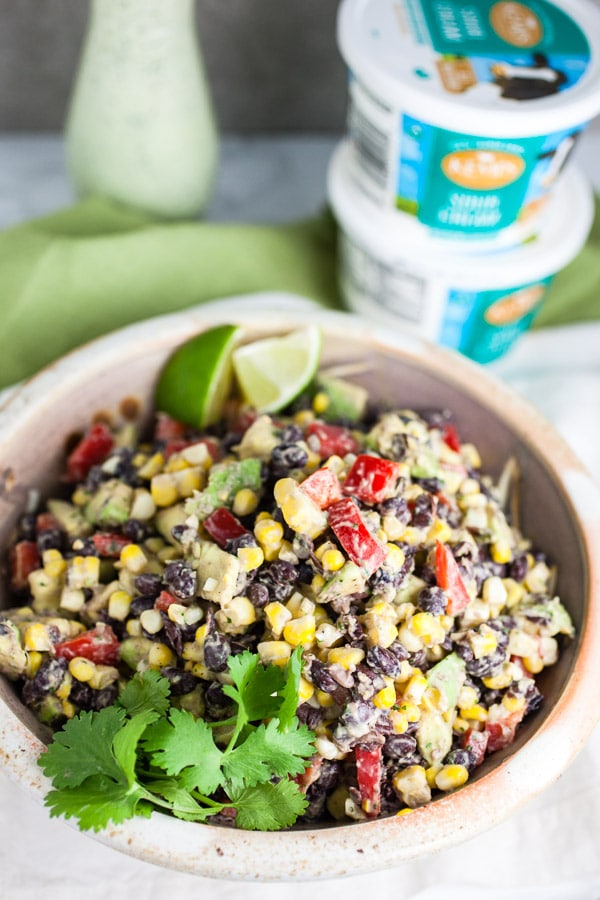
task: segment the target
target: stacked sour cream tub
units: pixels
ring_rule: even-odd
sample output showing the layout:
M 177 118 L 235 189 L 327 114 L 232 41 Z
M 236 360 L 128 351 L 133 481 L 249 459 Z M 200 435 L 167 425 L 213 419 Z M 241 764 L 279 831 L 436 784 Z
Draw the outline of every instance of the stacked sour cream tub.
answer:
M 331 159 L 328 196 L 340 227 L 340 287 L 347 306 L 379 322 L 406 330 L 456 349 L 483 363 L 501 356 L 533 320 L 556 273 L 577 256 L 589 233 L 593 216 L 593 192 L 569 157 L 580 134 L 600 111 L 600 9 L 589 0 L 341 0 L 338 19 L 338 43 L 349 70 L 348 136 Z

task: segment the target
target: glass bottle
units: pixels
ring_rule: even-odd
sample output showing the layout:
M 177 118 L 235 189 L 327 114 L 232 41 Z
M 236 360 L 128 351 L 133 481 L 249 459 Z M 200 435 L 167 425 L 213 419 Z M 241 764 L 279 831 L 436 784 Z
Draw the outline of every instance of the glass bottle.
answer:
M 65 125 L 67 168 L 78 196 L 101 195 L 160 216 L 179 218 L 201 214 L 208 200 L 214 178 L 218 153 L 217 131 L 195 26 L 194 0 L 91 0 L 90 19 Z

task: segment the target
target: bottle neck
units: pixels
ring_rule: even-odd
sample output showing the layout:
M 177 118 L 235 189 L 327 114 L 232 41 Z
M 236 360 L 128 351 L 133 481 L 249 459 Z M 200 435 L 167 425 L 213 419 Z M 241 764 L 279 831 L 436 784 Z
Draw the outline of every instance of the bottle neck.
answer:
M 156 42 L 162 43 L 177 39 L 183 33 L 192 33 L 195 21 L 195 11 L 194 0 L 92 0 L 90 14 L 90 32 L 99 33 L 116 43 L 127 44 L 127 49 L 130 53 L 137 46 L 146 46 Z

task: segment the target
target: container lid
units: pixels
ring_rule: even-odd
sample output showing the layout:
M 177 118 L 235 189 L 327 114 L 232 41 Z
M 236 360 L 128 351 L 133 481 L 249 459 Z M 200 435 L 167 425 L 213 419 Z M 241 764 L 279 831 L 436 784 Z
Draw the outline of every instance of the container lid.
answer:
M 334 215 L 343 231 L 377 258 L 391 265 L 404 260 L 433 273 L 444 273 L 462 286 L 477 289 L 510 287 L 554 275 L 574 258 L 583 246 L 589 234 L 594 214 L 593 190 L 574 163 L 570 163 L 565 169 L 537 219 L 538 231 L 516 245 L 508 247 L 493 241 L 463 241 L 432 236 L 430 231 L 409 215 L 381 209 L 358 186 L 350 174 L 351 148 L 347 142 L 341 142 L 335 150 L 330 162 L 328 174 L 328 195 Z
M 587 0 L 439 0 L 342 0 L 339 10 L 337 35 L 340 52 L 351 70 L 383 103 L 441 128 L 486 137 L 509 138 L 545 135 L 583 126 L 600 111 L 600 8 Z

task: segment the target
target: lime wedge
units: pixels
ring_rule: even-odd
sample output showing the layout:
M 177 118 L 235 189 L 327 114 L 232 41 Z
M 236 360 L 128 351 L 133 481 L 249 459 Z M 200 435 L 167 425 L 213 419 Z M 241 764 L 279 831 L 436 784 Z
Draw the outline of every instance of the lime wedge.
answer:
M 178 420 L 199 428 L 215 424 L 221 416 L 224 404 L 230 393 L 233 381 L 232 352 L 242 328 L 229 324 L 223 324 L 209 329 L 195 336 L 178 347 L 169 358 L 160 373 L 155 391 L 155 408 Z
M 281 337 L 267 338 L 237 347 L 232 354 L 234 371 L 244 399 L 258 411 L 267 413 L 281 411 L 304 390 L 313 378 L 319 366 L 322 341 L 321 331 L 318 326 L 312 325 Z

